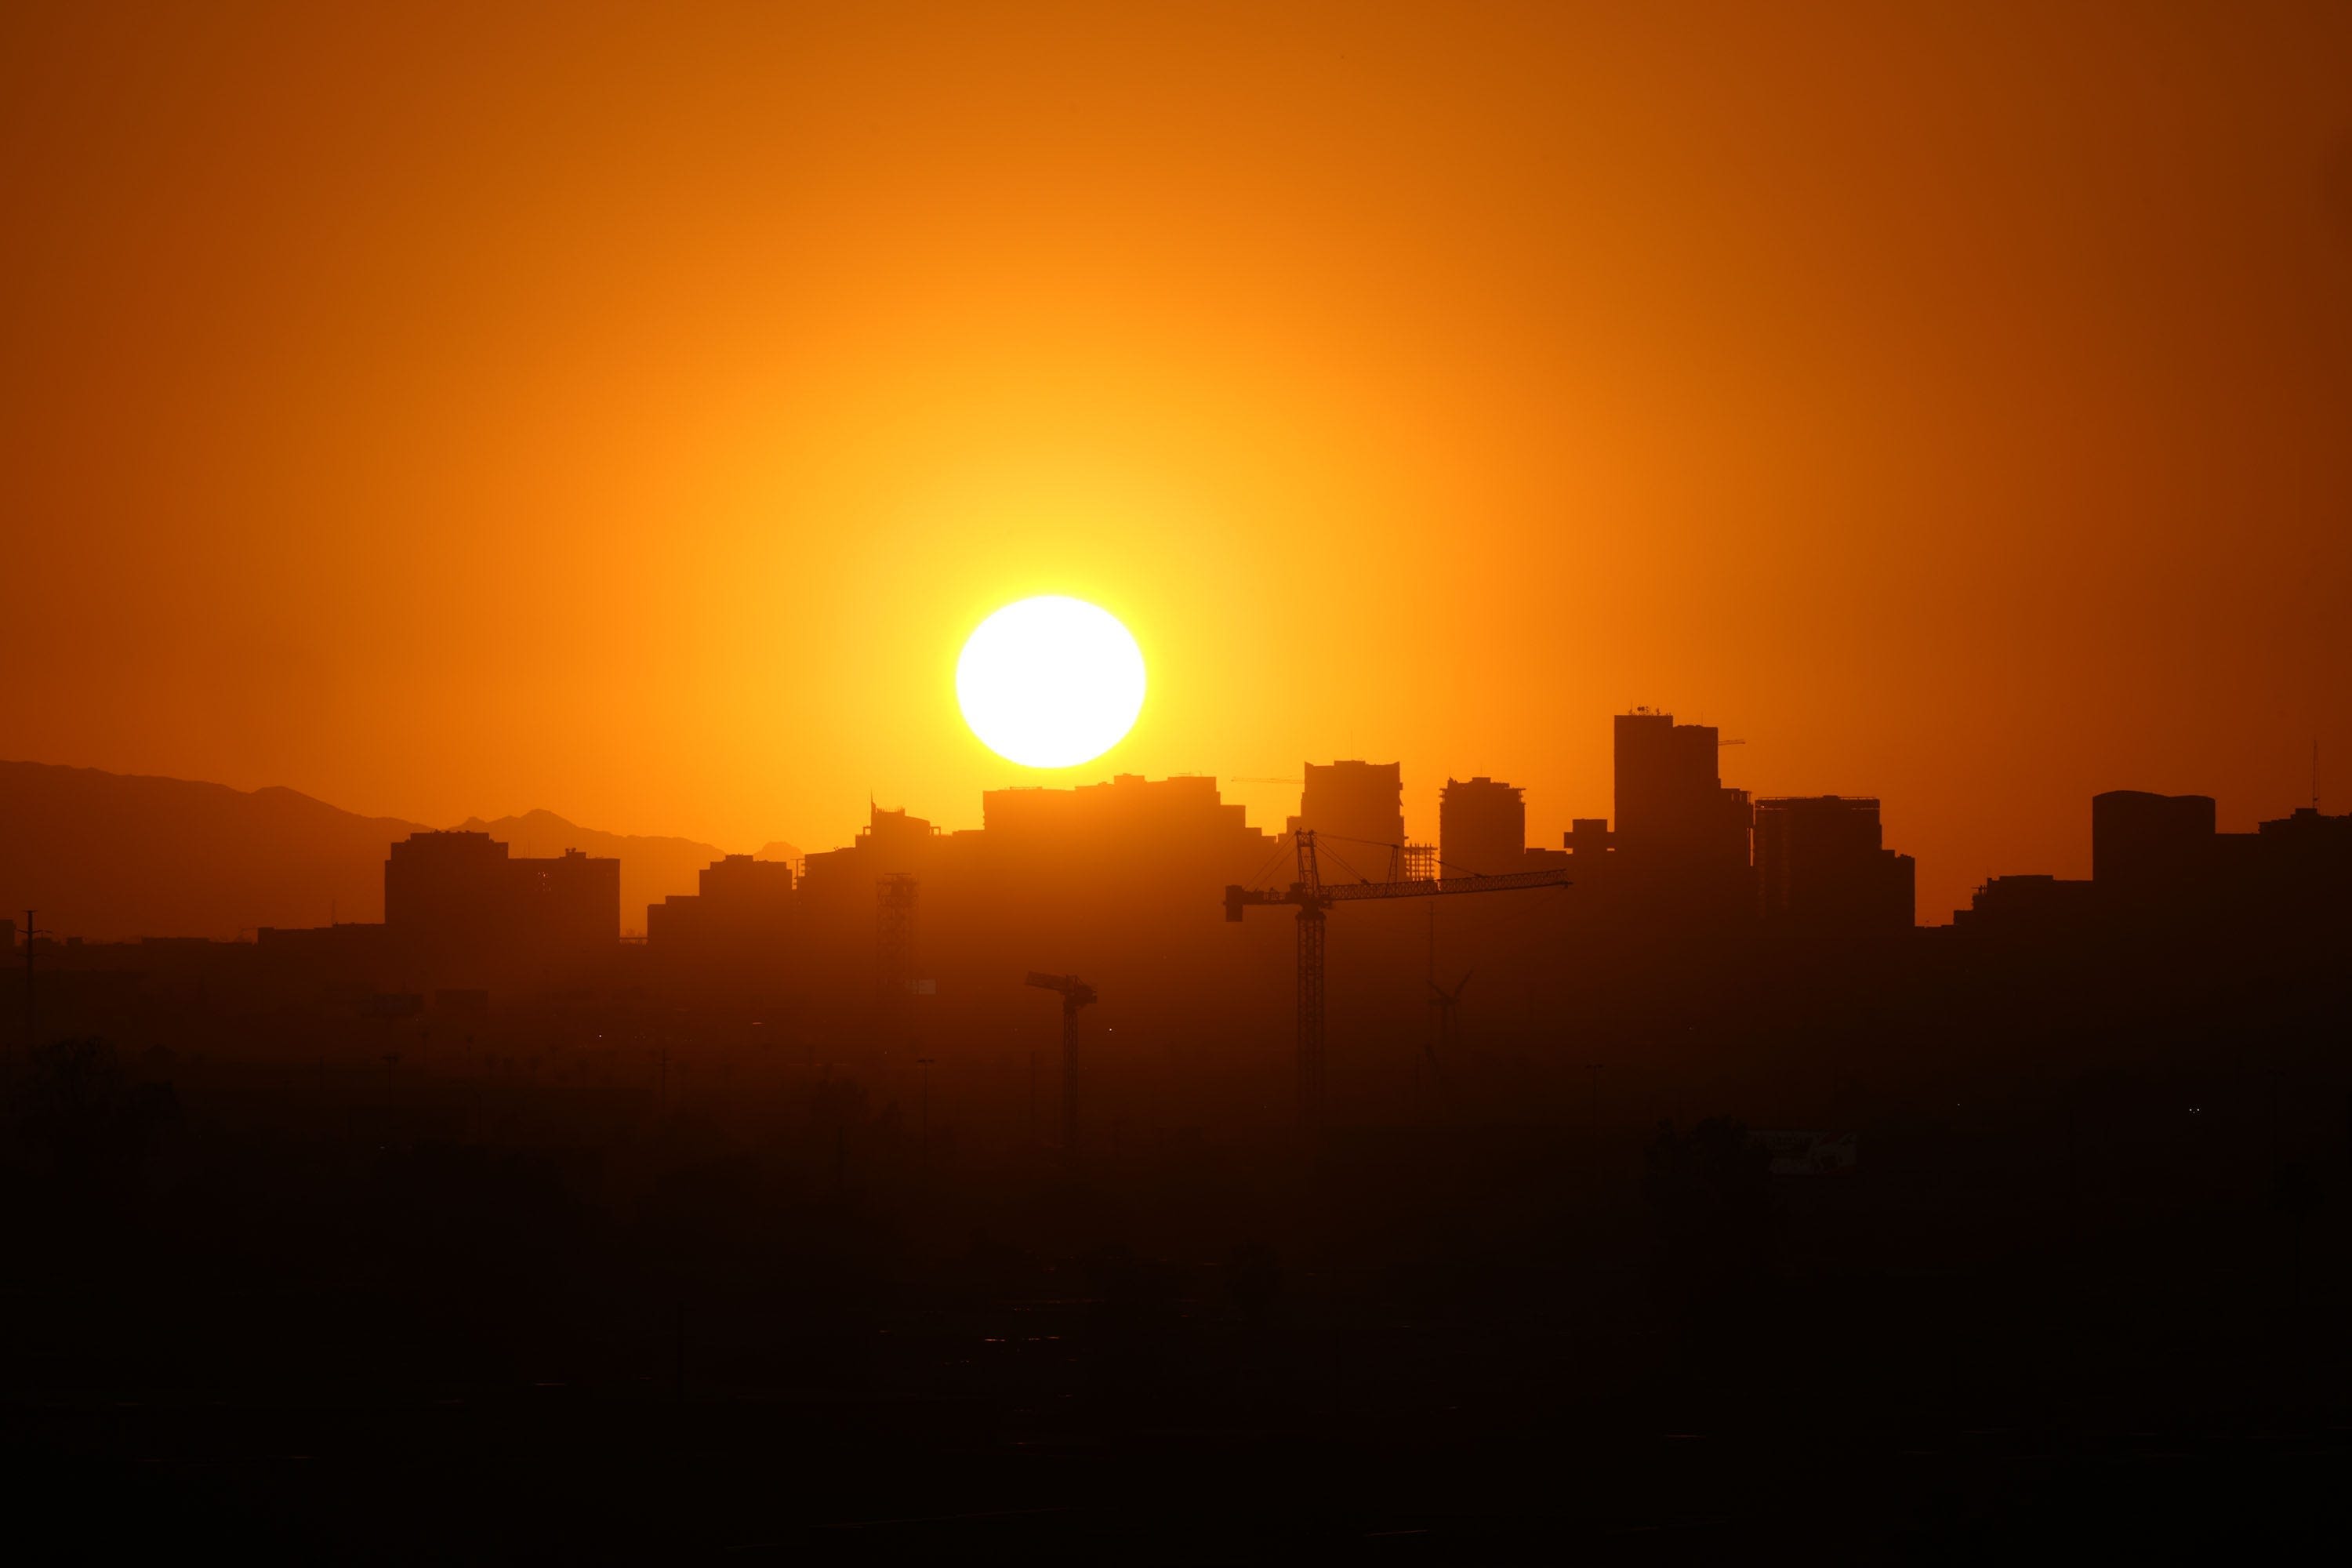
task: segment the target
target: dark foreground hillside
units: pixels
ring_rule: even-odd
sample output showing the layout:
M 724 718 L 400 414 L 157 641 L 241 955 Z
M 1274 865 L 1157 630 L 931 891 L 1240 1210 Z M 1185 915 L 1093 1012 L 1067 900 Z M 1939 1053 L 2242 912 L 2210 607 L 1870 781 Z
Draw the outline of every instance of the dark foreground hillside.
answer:
M 196 1548 L 334 1561 L 674 1558 L 884 1560 L 929 1552 L 1067 1561 L 1802 1559 L 1979 1561 L 1998 1553 L 2277 1555 L 2333 1535 L 2351 1466 L 2343 1098 L 2220 1096 L 2206 1125 L 2170 1116 L 2171 1068 L 2082 1082 L 2070 1099 L 1999 1098 L 1945 1119 L 1869 1111 L 1849 1176 L 1785 1177 L 1727 1117 L 1668 1127 L 1486 1124 L 1335 1131 L 1313 1146 L 1195 1133 L 1129 1142 L 1068 1173 L 1045 1152 L 966 1146 L 950 1118 L 786 1070 L 653 1084 L 558 1053 L 294 1065 L 63 1041 L 12 1063 L 0 1185 L 0 1442 L 15 1537 L 94 1558 Z

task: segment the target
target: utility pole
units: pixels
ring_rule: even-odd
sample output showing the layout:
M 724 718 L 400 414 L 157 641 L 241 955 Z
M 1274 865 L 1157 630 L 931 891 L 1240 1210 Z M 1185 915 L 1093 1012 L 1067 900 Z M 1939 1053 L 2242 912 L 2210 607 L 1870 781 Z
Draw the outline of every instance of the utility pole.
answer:
M 1435 905 L 1433 901 L 1425 906 L 1427 917 L 1427 942 L 1425 960 L 1425 984 L 1432 994 L 1436 992 L 1434 959 L 1435 942 Z M 1424 1044 L 1424 1055 L 1429 1065 L 1433 1080 L 1429 1088 L 1433 1091 L 1436 1086 L 1433 1080 L 1438 1070 L 1439 1048 L 1444 1031 L 1444 1018 L 1441 1013 L 1431 1019 L 1433 1035 Z
M 919 882 L 912 874 L 894 873 L 877 879 L 877 996 L 894 1018 L 900 1016 L 914 986 L 913 952 Z
M 929 1081 L 935 1058 L 926 1057 L 917 1058 L 917 1064 L 922 1070 L 919 1106 L 919 1135 L 920 1162 L 923 1171 L 928 1174 L 929 1149 Z
M 35 910 L 28 908 L 26 911 L 24 938 L 25 952 L 24 1007 L 25 1013 L 25 1047 L 28 1059 L 36 1043 L 35 945 L 37 938 L 41 934 L 37 925 Z
M 1594 1061 L 1584 1064 L 1589 1075 L 1590 1091 L 1590 1131 L 1589 1142 L 1594 1186 L 1598 1187 L 1601 1167 L 1600 1142 L 1601 1128 L 1600 1101 L 1600 1074 L 1604 1063 Z

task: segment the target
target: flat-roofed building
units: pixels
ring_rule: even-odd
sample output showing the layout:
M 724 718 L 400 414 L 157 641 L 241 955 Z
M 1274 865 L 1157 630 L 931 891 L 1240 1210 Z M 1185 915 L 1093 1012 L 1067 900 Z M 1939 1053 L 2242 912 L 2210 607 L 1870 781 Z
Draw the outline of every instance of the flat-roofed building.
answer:
M 1483 775 L 1465 780 L 1449 778 L 1440 793 L 1438 856 L 1443 877 L 1504 875 L 1528 869 L 1524 790 Z
M 552 858 L 513 858 L 508 845 L 476 830 L 417 833 L 391 846 L 385 867 L 385 933 L 398 959 L 422 984 L 525 984 L 583 979 L 619 947 L 619 860 L 571 850 Z
M 1913 858 L 1884 847 L 1879 800 L 1874 797 L 1824 796 L 1761 798 L 1754 805 L 1754 854 L 1759 915 L 1767 924 L 1817 930 L 1900 930 L 1915 924 L 1916 867 Z

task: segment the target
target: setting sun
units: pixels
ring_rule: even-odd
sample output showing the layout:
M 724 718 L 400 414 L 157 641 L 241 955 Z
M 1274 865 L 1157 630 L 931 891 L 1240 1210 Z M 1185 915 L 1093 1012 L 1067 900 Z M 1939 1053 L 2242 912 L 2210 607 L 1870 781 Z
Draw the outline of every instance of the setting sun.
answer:
M 971 730 L 992 752 L 1011 761 L 1034 768 L 1066 768 L 1091 761 L 1117 744 L 1133 726 L 1143 704 L 1146 680 L 1142 652 L 1120 621 L 1096 605 L 1067 596 L 1051 595 L 1021 600 L 992 614 L 971 635 L 958 661 L 957 688 L 961 712 Z

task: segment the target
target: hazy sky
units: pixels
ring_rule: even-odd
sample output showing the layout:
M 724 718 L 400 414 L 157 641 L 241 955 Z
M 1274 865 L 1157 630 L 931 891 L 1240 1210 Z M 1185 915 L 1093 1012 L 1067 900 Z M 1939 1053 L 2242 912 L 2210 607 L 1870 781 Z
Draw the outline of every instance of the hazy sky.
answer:
M 977 824 L 982 787 L 1139 772 L 1294 776 L 1302 757 L 1402 758 L 1417 836 L 1448 771 L 1525 784 L 1538 841 L 1609 805 L 1608 715 L 1639 702 L 1725 727 L 1727 781 L 1761 792 L 1879 793 L 1933 921 L 1994 871 L 2088 872 L 2088 795 L 2115 785 L 2216 794 L 2228 827 L 2305 802 L 2315 737 L 2329 810 L 2352 795 L 2352 6 L 2162 5 L 937 7 L 41 5 L 0 10 L 0 562 L 11 676 L 0 688 L 0 755 L 301 789 L 357 810 L 442 821 L 546 806 L 602 828 L 820 847 L 846 839 L 873 794 L 955 826 Z M 1098 765 L 1037 776 L 992 760 L 958 721 L 951 674 L 962 636 L 1001 602 L 1045 591 L 1099 601 L 1137 632 L 1154 683 L 1138 731 Z M 1231 791 L 1277 826 L 1284 791 Z

